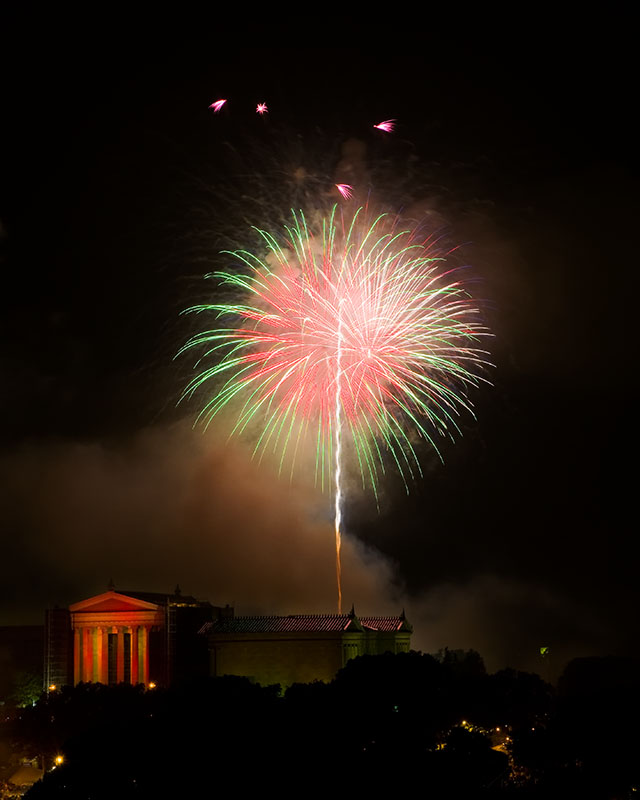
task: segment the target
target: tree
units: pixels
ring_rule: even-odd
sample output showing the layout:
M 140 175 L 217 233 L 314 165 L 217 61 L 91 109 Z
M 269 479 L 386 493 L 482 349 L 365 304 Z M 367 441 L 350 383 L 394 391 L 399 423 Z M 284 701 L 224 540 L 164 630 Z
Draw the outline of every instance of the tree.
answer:
M 14 685 L 12 690 L 8 697 L 9 702 L 18 707 L 23 708 L 34 705 L 40 697 L 42 693 L 42 680 L 41 676 L 35 673 L 23 670 L 17 673 L 14 681 Z

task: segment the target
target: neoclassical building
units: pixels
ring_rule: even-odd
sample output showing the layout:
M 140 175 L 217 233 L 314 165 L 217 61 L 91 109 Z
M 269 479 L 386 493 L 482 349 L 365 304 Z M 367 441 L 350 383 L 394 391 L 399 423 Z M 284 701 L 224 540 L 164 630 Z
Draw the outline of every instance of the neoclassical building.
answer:
M 110 591 L 74 604 L 69 607 L 73 637 L 73 685 L 79 682 L 149 684 L 150 680 L 149 662 L 150 638 L 152 631 L 166 629 L 166 607 L 131 596 Z
M 349 614 L 227 617 L 217 619 L 203 626 L 202 633 L 209 637 L 210 671 L 211 676 L 235 675 L 248 677 L 263 685 L 279 684 L 284 687 L 297 682 L 306 683 L 316 680 L 331 681 L 348 660 L 359 655 L 408 652 L 413 628 L 403 615 L 387 617 L 358 617 L 353 608 Z
M 208 674 L 206 643 L 198 633 L 204 624 L 227 614 L 232 615 L 233 609 L 216 607 L 189 596 L 183 596 L 178 588 L 171 594 L 125 591 L 120 592 L 110 587 L 108 591 L 73 604 L 67 609 L 54 609 L 47 612 L 45 622 L 45 687 L 86 682 L 109 684 L 121 683 L 166 685 L 182 678 Z
M 53 609 L 46 612 L 44 688 L 82 683 L 164 685 L 195 677 L 231 675 L 245 676 L 263 685 L 278 684 L 285 687 L 297 682 L 330 681 L 349 660 L 359 655 L 408 652 L 413 629 L 403 613 L 397 616 L 357 616 L 353 607 L 349 614 L 337 614 L 235 617 L 231 606 L 218 607 L 182 594 L 178 588 L 171 594 L 116 590 L 111 586 L 108 591 L 73 604 L 67 609 Z

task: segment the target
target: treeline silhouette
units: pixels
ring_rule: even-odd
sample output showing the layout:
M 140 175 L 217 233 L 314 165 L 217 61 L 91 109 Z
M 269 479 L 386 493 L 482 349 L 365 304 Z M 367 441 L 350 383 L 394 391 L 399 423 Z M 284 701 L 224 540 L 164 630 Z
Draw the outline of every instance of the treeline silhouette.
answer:
M 489 675 L 478 653 L 445 650 L 436 657 L 415 653 L 361 657 L 348 662 L 331 683 L 295 684 L 282 693 L 279 686 L 262 687 L 238 676 L 200 680 L 163 689 L 145 690 L 143 686 L 84 684 L 51 692 L 13 721 L 14 746 L 26 756 L 41 755 L 48 770 L 61 754 L 65 761 L 28 792 L 26 798 L 146 798 L 195 797 L 278 789 L 280 794 L 300 794 L 421 790 L 430 797 L 621 798 L 639 796 L 640 782 L 640 671 L 637 661 L 612 658 L 577 659 L 569 663 L 555 690 L 537 675 L 508 669 Z

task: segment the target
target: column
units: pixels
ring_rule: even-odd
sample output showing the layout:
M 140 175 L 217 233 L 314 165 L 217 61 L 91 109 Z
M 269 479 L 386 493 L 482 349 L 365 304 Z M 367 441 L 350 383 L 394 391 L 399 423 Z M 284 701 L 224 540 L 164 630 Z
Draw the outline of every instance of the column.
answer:
M 123 645 L 124 649 L 123 670 L 123 680 L 127 681 L 131 686 L 132 680 L 132 626 L 128 625 L 123 627 Z M 128 636 L 128 653 L 126 648 L 127 641 Z
M 139 650 L 138 646 L 139 628 L 138 626 L 132 626 L 131 631 L 131 682 L 133 686 L 140 682 L 139 675 Z
M 103 643 L 102 632 L 102 628 L 98 627 L 93 629 L 93 651 L 94 655 L 93 674 L 93 681 L 103 683 L 102 670 L 103 655 L 102 652 Z
M 124 628 L 120 625 L 117 630 L 117 683 L 120 683 L 124 681 Z
M 140 662 L 141 682 L 148 686 L 149 680 L 149 658 L 148 645 L 149 631 L 148 627 L 145 626 L 141 628 L 142 632 L 140 647 L 141 652 L 140 655 Z
M 85 682 L 91 682 L 93 675 L 93 659 L 92 646 L 91 629 L 87 627 L 82 629 L 83 647 L 82 672 L 82 680 Z
M 101 682 L 107 685 L 109 681 L 108 662 L 108 642 L 109 628 L 103 626 L 102 631 L 102 651 L 101 674 Z
M 76 627 L 73 632 L 74 640 L 73 652 L 74 664 L 74 675 L 73 682 L 76 686 L 81 680 L 80 676 L 81 674 L 80 670 L 81 666 L 81 644 L 80 629 Z

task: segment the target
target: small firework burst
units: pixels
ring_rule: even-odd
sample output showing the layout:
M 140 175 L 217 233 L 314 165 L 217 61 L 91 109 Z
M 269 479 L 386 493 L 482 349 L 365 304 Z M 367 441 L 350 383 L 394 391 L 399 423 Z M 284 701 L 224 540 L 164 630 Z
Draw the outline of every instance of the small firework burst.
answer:
M 341 195 L 345 199 L 351 199 L 353 196 L 353 186 L 346 184 L 340 183 L 335 185 Z
M 392 119 L 390 120 L 386 120 L 374 125 L 373 127 L 384 132 L 389 133 L 393 132 L 395 126 L 396 120 Z

